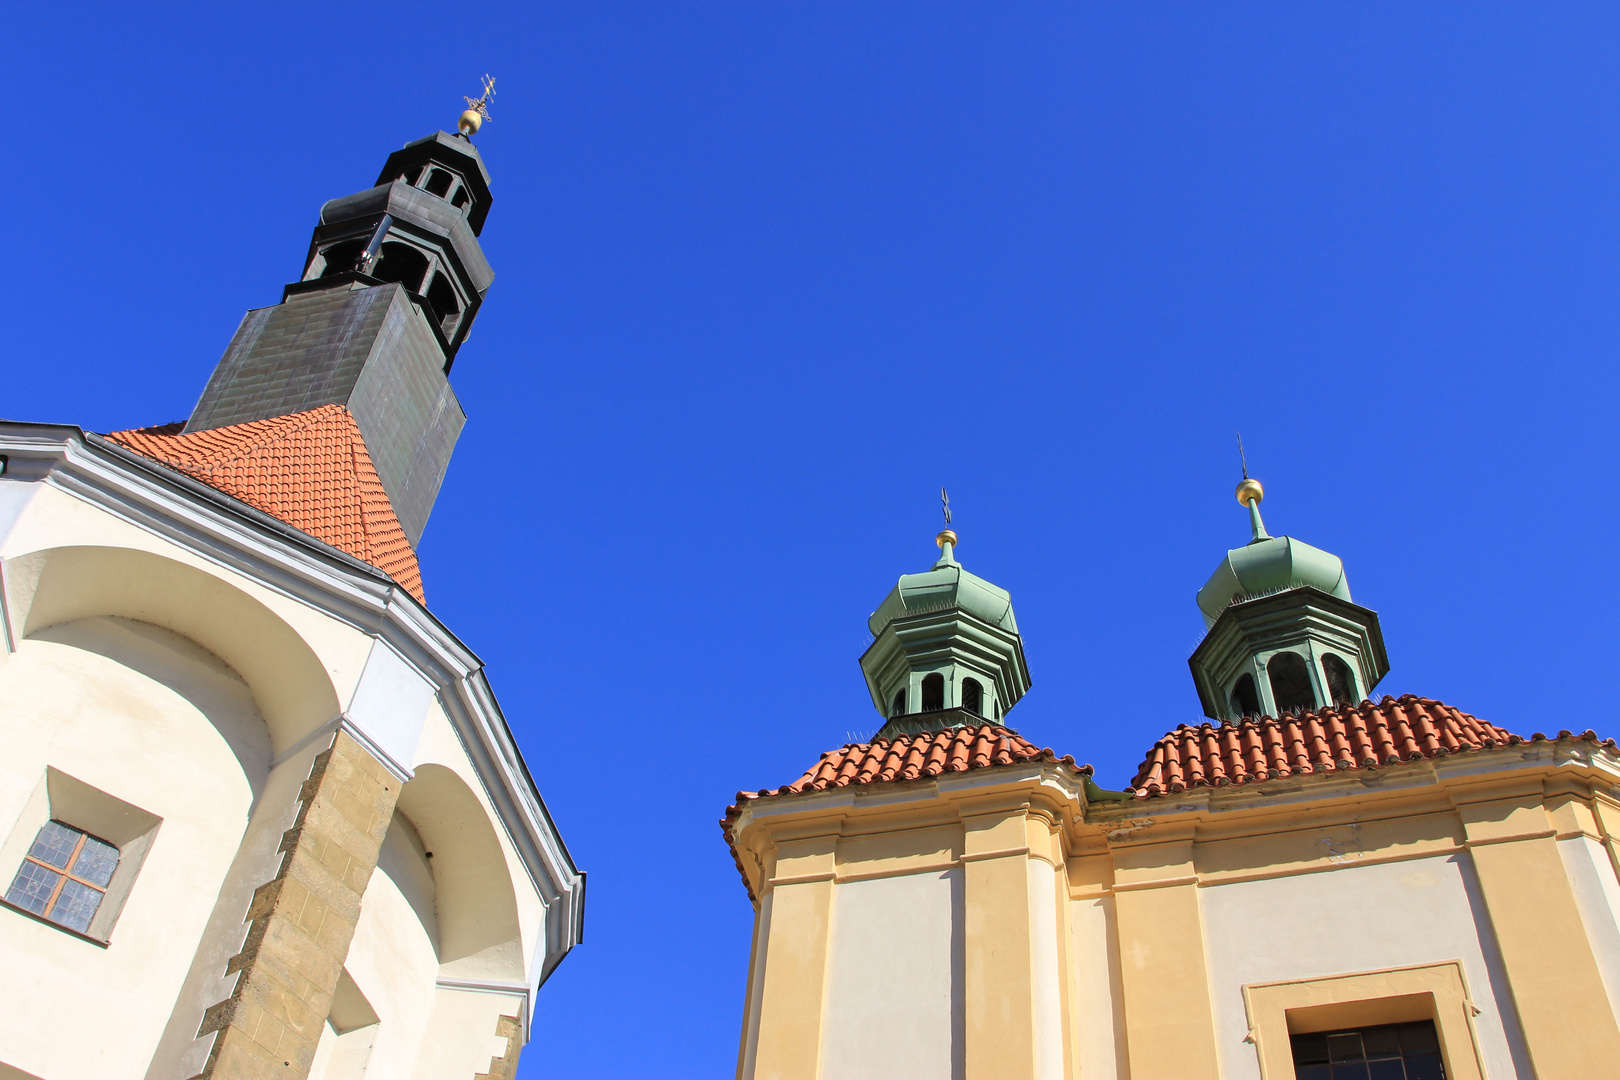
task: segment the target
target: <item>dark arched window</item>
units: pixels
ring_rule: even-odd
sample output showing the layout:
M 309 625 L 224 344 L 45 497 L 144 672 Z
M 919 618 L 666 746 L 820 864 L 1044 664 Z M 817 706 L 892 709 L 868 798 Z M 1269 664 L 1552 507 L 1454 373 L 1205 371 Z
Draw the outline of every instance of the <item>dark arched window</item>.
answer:
M 981 683 L 972 678 L 965 678 L 962 685 L 962 708 L 975 715 L 983 716 L 983 688 Z
M 406 244 L 395 242 L 387 242 L 382 245 L 382 257 L 373 271 L 373 276 L 383 281 L 400 283 L 410 292 L 419 294 L 428 266 L 428 259 L 421 251 Z
M 325 277 L 348 271 L 353 271 L 357 260 L 365 247 L 365 241 L 357 239 L 334 244 L 323 252 L 325 263 L 321 276 Z
M 1296 653 L 1284 651 L 1273 656 L 1267 666 L 1274 702 L 1279 715 L 1301 708 L 1312 709 L 1317 705 L 1305 659 Z
M 922 696 L 921 711 L 926 712 L 944 709 L 944 680 L 942 675 L 938 673 L 933 673 L 926 676 L 922 682 Z
M 1260 716 L 1262 712 L 1259 702 L 1256 685 L 1252 674 L 1245 673 L 1234 684 L 1231 695 L 1231 711 L 1235 717 L 1253 717 Z
M 1328 693 L 1335 705 L 1353 705 L 1359 698 L 1353 673 L 1348 665 L 1338 656 L 1331 654 L 1324 654 L 1322 662 Z
M 460 319 L 460 310 L 455 291 L 443 273 L 437 273 L 425 297 L 438 317 L 441 330 L 447 339 L 453 338 Z
M 901 688 L 896 693 L 894 698 L 891 716 L 902 716 L 906 714 L 907 698 L 907 692 L 905 688 Z
M 432 194 L 442 197 L 446 195 L 454 179 L 453 175 L 445 170 L 433 169 L 430 174 L 424 188 Z

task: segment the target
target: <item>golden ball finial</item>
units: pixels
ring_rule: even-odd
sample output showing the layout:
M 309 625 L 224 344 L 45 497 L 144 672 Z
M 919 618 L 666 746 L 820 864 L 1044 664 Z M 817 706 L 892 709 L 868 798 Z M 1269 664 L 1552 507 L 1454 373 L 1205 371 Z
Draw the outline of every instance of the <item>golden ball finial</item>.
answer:
M 461 114 L 458 124 L 459 131 L 464 135 L 469 137 L 478 132 L 483 121 L 483 117 L 477 110 L 469 108 Z
M 1246 477 L 1236 488 L 1236 498 L 1243 506 L 1249 506 L 1261 502 L 1264 497 L 1264 490 L 1259 481 Z
M 955 546 L 958 542 L 957 534 L 950 529 L 943 529 L 936 537 L 936 546 L 942 548 L 947 542 Z

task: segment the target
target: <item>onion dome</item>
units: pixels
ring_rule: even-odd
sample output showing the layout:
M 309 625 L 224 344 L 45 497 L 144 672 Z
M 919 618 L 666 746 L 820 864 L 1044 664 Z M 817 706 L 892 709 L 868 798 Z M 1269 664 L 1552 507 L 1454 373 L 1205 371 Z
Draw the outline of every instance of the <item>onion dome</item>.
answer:
M 859 660 L 875 707 L 888 720 L 877 737 L 981 724 L 986 720 L 1000 721 L 1029 688 L 1030 680 L 1009 592 L 965 570 L 953 557 L 958 536 L 947 528 L 935 538 L 942 554 L 927 572 L 903 575 L 867 622 L 875 640 Z
M 1332 554 L 1293 538 L 1268 536 L 1258 506 L 1264 495 L 1260 482 L 1246 478 L 1239 487 L 1238 498 L 1249 508 L 1253 537 L 1247 545 L 1229 550 L 1226 557 L 1197 595 L 1197 602 L 1204 616 L 1206 626 L 1213 626 L 1227 606 L 1234 602 L 1299 586 L 1310 586 L 1347 601 L 1352 599 L 1341 559 Z
M 1249 716 L 1279 716 L 1331 705 L 1350 705 L 1365 699 L 1388 671 L 1388 660 L 1376 613 L 1353 603 L 1342 563 L 1336 556 L 1290 537 L 1268 535 L 1258 509 L 1265 492 L 1259 482 L 1245 477 L 1235 494 L 1249 512 L 1252 538 L 1247 545 L 1230 550 L 1196 597 L 1209 632 L 1188 660 L 1205 714 L 1213 719 L 1236 721 Z

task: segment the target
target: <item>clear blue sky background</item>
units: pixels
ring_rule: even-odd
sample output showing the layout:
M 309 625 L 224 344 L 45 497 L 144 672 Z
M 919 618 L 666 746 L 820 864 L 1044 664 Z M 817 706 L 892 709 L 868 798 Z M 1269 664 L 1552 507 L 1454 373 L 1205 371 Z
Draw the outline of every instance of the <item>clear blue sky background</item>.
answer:
M 470 418 L 420 550 L 431 607 L 481 655 L 567 844 L 590 878 L 585 941 L 544 988 L 522 1076 L 719 1077 L 734 1068 L 752 913 L 715 823 L 736 790 L 789 782 L 827 750 L 878 726 L 857 667 L 868 615 L 898 576 L 931 563 L 940 484 L 950 485 L 964 565 L 1012 591 L 1035 685 L 1009 719 L 1030 739 L 1095 764 L 1104 786 L 1123 786 L 1155 737 L 1200 713 L 1185 661 L 1202 632 L 1192 595 L 1228 548 L 1246 539 L 1232 432 L 1241 427 L 1271 526 L 1343 556 L 1357 600 L 1380 611 L 1393 669 L 1379 691 L 1433 695 L 1521 733 L 1591 726 L 1614 736 L 1616 654 L 1617 30 L 1614 6 L 1460 5 L 337 5 L 5 9 L 0 83 L 10 104 L 1 415 L 106 430 L 185 417 L 245 309 L 274 303 L 297 273 L 321 202 L 369 186 L 388 151 L 454 119 L 486 69 L 499 78 L 493 121 L 479 137 L 497 197 L 482 240 L 498 278 L 453 379 Z

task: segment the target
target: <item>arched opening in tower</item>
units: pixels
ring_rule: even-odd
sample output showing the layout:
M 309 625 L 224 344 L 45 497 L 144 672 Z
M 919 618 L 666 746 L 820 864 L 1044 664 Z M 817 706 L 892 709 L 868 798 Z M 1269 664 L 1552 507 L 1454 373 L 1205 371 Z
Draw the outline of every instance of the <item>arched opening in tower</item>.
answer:
M 970 677 L 963 680 L 962 697 L 962 708 L 975 715 L 983 716 L 983 687 L 979 681 Z
M 1267 666 L 1274 702 L 1279 715 L 1301 709 L 1313 709 L 1317 704 L 1311 684 L 1308 667 L 1303 657 L 1294 652 L 1280 652 L 1272 657 Z
M 1337 655 L 1326 654 L 1321 658 L 1328 692 L 1335 705 L 1350 705 L 1355 703 L 1359 698 L 1353 673 L 1347 664 Z
M 926 676 L 922 682 L 922 711 L 926 712 L 944 709 L 944 680 L 942 675 L 938 673 L 933 673 Z

